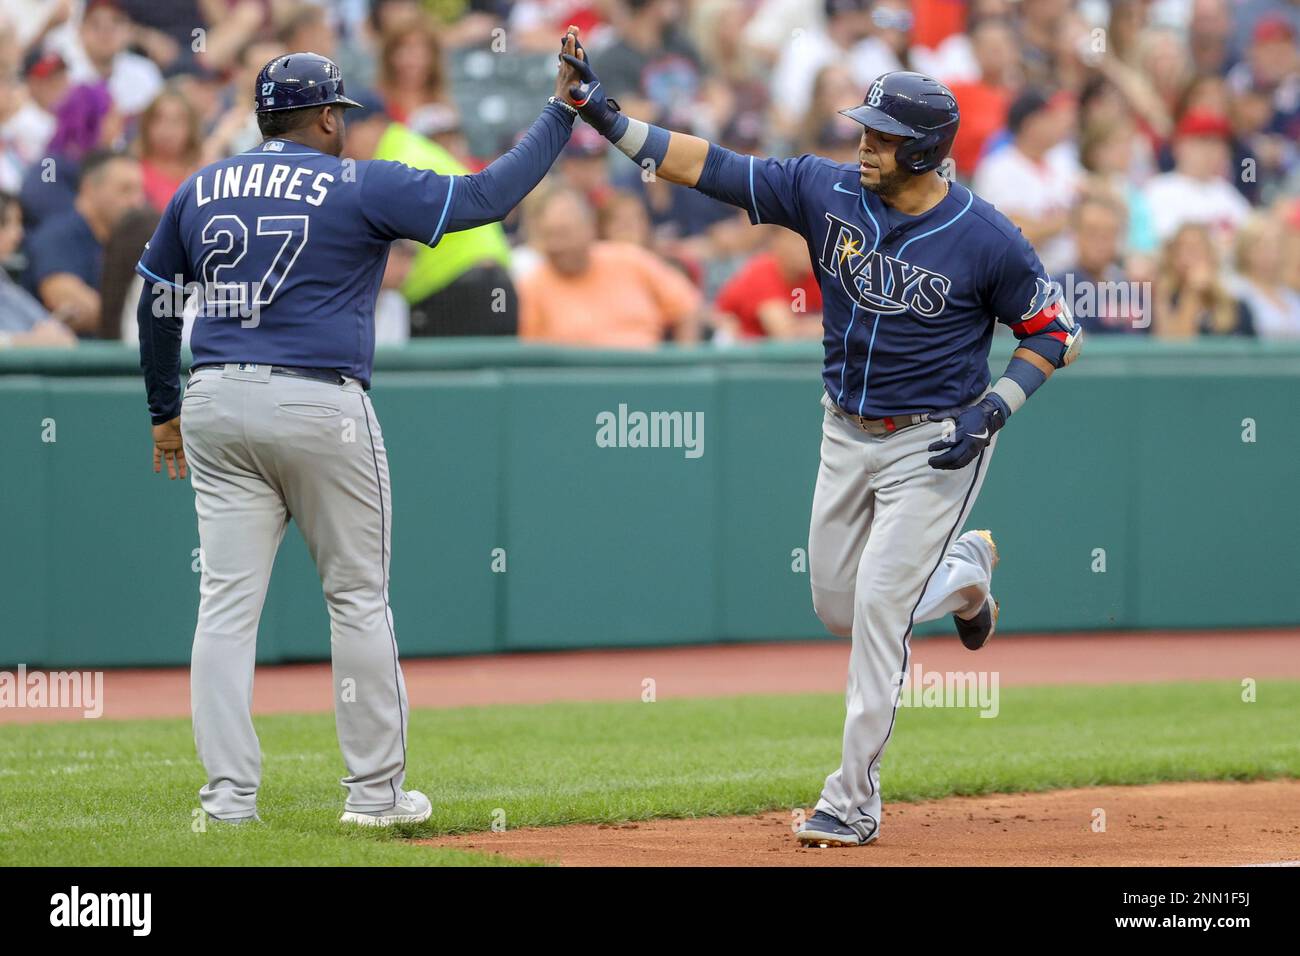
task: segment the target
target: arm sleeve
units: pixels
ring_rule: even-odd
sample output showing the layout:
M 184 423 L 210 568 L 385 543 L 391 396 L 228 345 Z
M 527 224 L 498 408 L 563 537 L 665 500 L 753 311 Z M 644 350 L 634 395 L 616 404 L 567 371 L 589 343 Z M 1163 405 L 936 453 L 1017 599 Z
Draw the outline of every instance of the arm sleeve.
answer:
M 144 280 L 137 309 L 141 366 L 144 374 L 149 410 L 153 424 L 160 424 L 180 414 L 180 392 L 179 375 L 185 287 L 191 278 L 186 252 L 178 227 L 177 202 L 184 191 L 178 191 L 168 205 L 136 268 Z
M 478 173 L 458 178 L 446 231 L 459 231 L 501 220 L 541 182 L 570 138 L 575 115 L 552 103 L 548 104 L 517 145 Z
M 444 175 L 425 170 L 417 170 L 397 162 L 376 160 L 369 163 L 364 176 L 361 195 L 361 209 L 380 239 L 409 238 L 435 247 L 446 233 L 463 230 L 502 220 L 543 178 L 570 137 L 574 115 L 549 103 L 518 144 L 479 173 L 463 176 Z
M 1051 280 L 1035 252 L 1021 233 L 1017 231 L 993 266 L 993 281 L 989 294 L 989 304 L 997 320 L 1009 326 L 1021 346 L 1038 354 L 1058 368 L 1068 363 L 1075 353 L 1070 350 L 1080 335 L 1059 285 Z
M 765 159 L 733 152 L 711 143 L 696 189 L 713 198 L 746 209 L 752 224 L 771 223 L 804 233 L 802 192 L 809 179 L 809 173 L 818 161 L 818 157 L 807 155 L 785 160 Z

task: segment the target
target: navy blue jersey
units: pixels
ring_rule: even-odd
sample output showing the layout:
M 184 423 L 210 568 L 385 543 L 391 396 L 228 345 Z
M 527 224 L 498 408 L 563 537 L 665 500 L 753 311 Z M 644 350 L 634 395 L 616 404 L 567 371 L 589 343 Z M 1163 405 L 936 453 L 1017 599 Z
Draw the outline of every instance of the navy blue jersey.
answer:
M 746 209 L 752 222 L 781 225 L 804 236 L 822 293 L 825 359 L 822 378 L 828 395 L 845 411 L 871 418 L 924 412 L 968 404 L 989 386 L 988 354 L 996 321 L 1005 322 L 1020 336 L 1036 332 L 1056 293 L 1036 254 L 1015 225 L 964 186 L 953 183 L 943 201 L 919 216 L 904 216 L 885 207 L 878 196 L 860 187 L 858 167 L 811 155 L 781 161 L 744 156 L 712 146 L 697 189 Z
M 137 310 L 142 364 L 152 419 L 156 425 L 180 414 L 179 363 L 182 305 L 196 291 L 200 308 L 190 337 L 194 364 L 231 362 L 336 369 L 369 385 L 373 365 L 374 309 L 391 241 L 404 237 L 436 246 L 444 234 L 499 221 L 539 183 L 569 139 L 575 114 L 551 102 L 514 147 L 478 173 L 461 176 L 442 175 L 392 162 L 343 160 L 289 140 L 270 139 L 246 153 L 214 163 L 188 179 L 173 196 L 136 269 L 147 281 Z
M 408 237 L 435 246 L 446 230 L 453 178 L 387 161 L 348 162 L 290 141 L 272 139 L 253 150 L 210 165 L 188 179 L 173 196 L 136 270 L 149 280 L 173 288 L 196 284 L 201 295 L 190 342 L 195 364 L 241 362 L 338 369 L 369 384 L 374 347 L 374 309 L 391 241 Z

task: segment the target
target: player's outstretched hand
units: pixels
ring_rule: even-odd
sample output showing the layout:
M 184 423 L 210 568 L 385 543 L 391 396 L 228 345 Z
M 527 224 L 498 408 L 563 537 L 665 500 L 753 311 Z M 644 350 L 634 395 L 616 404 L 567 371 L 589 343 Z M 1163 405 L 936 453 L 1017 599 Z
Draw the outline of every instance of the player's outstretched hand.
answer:
M 566 43 L 572 36 L 573 50 L 566 48 L 561 54 L 561 60 L 571 69 L 575 82 L 567 88 L 568 101 L 576 107 L 584 120 L 604 136 L 609 137 L 618 123 L 620 108 L 616 101 L 607 96 L 578 38 L 578 28 L 571 26 L 566 37 Z
M 930 444 L 927 450 L 941 453 L 928 459 L 929 465 L 935 469 L 946 470 L 961 469 L 975 459 L 991 441 L 993 436 L 1005 423 L 1006 409 L 1000 399 L 990 396 L 975 405 L 934 412 L 929 415 L 929 419 L 936 422 L 949 421 L 953 423 L 952 431 L 940 440 Z
M 182 479 L 187 478 L 187 465 L 183 445 L 181 430 L 181 420 L 179 416 L 152 428 L 154 446 L 153 455 L 153 473 L 160 473 L 162 461 L 166 460 L 169 480 Z

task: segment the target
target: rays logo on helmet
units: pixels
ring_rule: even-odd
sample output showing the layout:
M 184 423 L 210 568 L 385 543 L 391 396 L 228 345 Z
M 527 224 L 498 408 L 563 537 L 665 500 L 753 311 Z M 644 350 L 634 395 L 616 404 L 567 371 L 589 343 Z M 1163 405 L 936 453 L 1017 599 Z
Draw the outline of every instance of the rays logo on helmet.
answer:
M 869 91 L 866 103 L 869 107 L 877 108 L 881 105 L 883 94 L 883 85 L 880 80 L 876 80 L 872 85 Z

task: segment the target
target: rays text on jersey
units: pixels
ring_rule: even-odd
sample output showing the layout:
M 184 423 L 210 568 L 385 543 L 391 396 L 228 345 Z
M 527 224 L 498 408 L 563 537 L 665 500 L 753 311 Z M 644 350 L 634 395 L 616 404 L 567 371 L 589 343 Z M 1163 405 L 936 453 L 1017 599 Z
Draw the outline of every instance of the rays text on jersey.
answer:
M 919 316 L 930 318 L 940 315 L 947 306 L 945 297 L 952 285 L 948 277 L 878 251 L 874 242 L 869 244 L 863 228 L 827 212 L 828 227 L 819 264 L 825 272 L 838 277 L 846 293 L 865 309 L 885 315 L 900 314 L 909 311 Z

